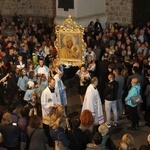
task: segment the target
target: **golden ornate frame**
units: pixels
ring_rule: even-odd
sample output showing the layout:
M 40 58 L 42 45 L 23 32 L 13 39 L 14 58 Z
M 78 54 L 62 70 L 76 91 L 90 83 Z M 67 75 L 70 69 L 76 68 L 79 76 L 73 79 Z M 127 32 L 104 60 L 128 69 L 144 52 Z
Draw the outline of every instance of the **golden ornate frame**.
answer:
M 58 53 L 57 54 L 57 64 L 60 65 L 65 64 L 63 65 L 80 66 L 83 64 L 84 64 L 84 59 L 83 54 L 86 47 L 86 43 L 84 41 L 83 37 L 84 33 L 84 29 L 81 25 L 77 25 L 72 19 L 70 15 L 69 16 L 65 21 L 64 21 L 62 25 L 57 25 L 55 28 L 56 38 L 56 42 L 55 40 L 54 44 Z

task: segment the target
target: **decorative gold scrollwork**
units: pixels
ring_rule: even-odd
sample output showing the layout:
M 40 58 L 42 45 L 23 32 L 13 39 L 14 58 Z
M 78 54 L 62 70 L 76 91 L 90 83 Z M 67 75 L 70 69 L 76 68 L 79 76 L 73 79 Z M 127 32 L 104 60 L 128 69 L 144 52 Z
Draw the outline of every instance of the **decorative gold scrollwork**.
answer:
M 84 59 L 83 54 L 86 47 L 86 42 L 85 44 L 83 37 L 84 33 L 84 29 L 81 25 L 77 25 L 72 19 L 70 14 L 69 17 L 64 21 L 62 25 L 57 25 L 55 28 L 56 38 L 56 42 L 55 40 L 54 44 L 58 53 L 57 57 L 57 61 L 58 65 L 65 64 L 63 65 L 79 66 L 83 64 L 84 64 Z

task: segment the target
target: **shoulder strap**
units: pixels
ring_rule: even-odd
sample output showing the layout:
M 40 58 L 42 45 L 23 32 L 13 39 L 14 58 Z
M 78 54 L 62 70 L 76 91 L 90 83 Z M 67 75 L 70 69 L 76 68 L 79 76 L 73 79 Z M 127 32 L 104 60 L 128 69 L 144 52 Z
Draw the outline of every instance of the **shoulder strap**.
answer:
M 73 131 L 74 130 L 70 130 L 72 131 L 72 134 L 75 140 L 79 146 L 82 146 L 78 141 Z
M 138 95 L 141 94 L 137 91 L 139 90 L 135 87 L 136 90 Z
M 37 129 L 34 129 L 34 130 L 31 134 L 29 138 L 28 144 L 30 147 L 30 142 L 33 135 Z

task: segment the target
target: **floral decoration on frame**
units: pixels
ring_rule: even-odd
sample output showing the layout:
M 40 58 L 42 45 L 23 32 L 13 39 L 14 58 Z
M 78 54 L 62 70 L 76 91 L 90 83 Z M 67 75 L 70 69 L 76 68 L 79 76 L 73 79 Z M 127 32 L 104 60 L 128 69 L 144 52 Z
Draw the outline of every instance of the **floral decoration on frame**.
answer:
M 83 54 L 86 47 L 86 44 L 83 39 L 84 32 L 84 28 L 80 25 L 77 25 L 72 19 L 70 15 L 69 16 L 65 21 L 64 21 L 62 25 L 58 25 L 55 27 L 56 37 L 55 46 L 58 53 L 57 56 L 57 62 L 59 66 L 61 64 L 74 66 L 79 66 L 83 64 L 84 64 L 84 59 Z

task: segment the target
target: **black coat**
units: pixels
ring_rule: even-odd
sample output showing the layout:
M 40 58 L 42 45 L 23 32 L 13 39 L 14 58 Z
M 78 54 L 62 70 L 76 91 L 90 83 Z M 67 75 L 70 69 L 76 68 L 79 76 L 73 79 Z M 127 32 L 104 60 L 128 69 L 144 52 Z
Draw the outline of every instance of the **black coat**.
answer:
M 107 76 L 108 76 L 109 72 L 108 69 L 108 65 L 111 63 L 107 60 L 102 60 L 104 61 L 100 61 L 98 64 L 98 76 L 100 77 Z M 104 77 L 106 78 L 108 77 Z
M 117 99 L 118 89 L 118 82 L 114 80 L 112 82 L 108 82 L 105 89 L 104 96 L 105 94 L 105 99 L 111 101 L 116 100 Z
M 0 127 L 0 132 L 2 133 L 3 137 L 3 145 L 7 147 L 14 147 L 18 145 L 19 145 L 20 141 L 20 130 L 18 126 L 16 126 L 9 124 L 1 124 Z
M 104 92 L 105 86 L 108 81 L 108 76 L 109 72 L 108 69 L 108 65 L 111 63 L 107 60 L 102 60 L 104 61 L 100 61 L 98 64 L 98 75 L 99 83 L 98 87 L 102 101 L 103 103 L 104 99 Z
M 17 60 L 15 63 L 16 66 L 21 64 L 20 63 L 18 60 Z M 26 65 L 24 61 L 22 61 L 22 65 L 25 65 Z M 25 68 L 27 66 L 23 67 Z
M 148 145 L 142 145 L 139 150 L 150 150 L 150 144 Z
M 77 128 L 76 128 L 72 130 L 69 130 L 68 133 L 68 138 L 70 142 L 70 150 L 85 150 L 86 148 L 86 144 L 90 143 L 89 142 L 89 140 L 87 136 L 81 129 Z
M 27 128 L 27 135 L 30 137 L 34 130 L 36 130 L 32 136 L 31 141 L 30 139 L 30 143 L 29 150 L 46 150 L 47 139 L 44 129 L 40 128 L 31 128 L 29 125 Z
M 101 32 L 103 32 L 102 26 L 100 22 L 96 22 L 95 25 L 95 30 L 97 30 Z
M 7 63 L 9 64 L 7 64 L 9 68 L 11 66 L 10 62 L 12 62 L 14 65 L 17 59 L 17 55 L 13 55 L 15 54 L 11 55 L 8 55 L 7 58 L 8 62 Z
M 14 95 L 17 94 L 18 88 L 17 84 L 18 80 L 18 79 L 13 71 L 12 74 L 11 72 L 9 78 L 8 76 L 7 85 L 7 93 L 12 95 L 13 93 Z

